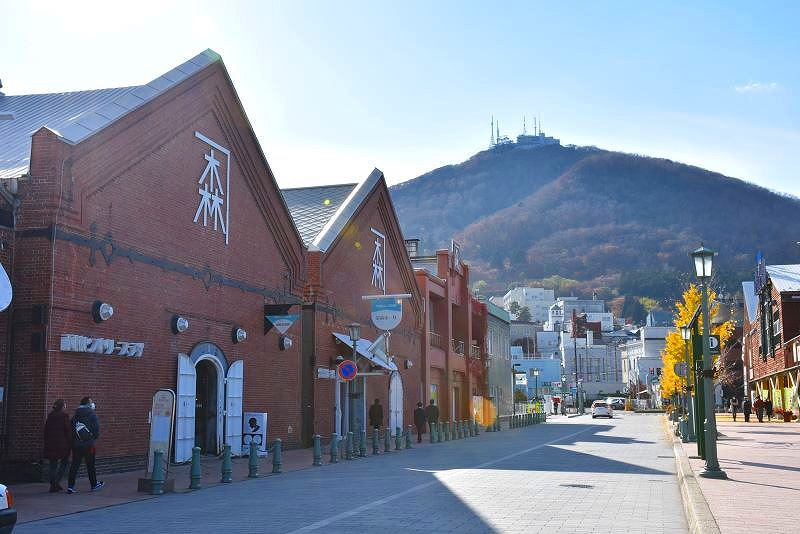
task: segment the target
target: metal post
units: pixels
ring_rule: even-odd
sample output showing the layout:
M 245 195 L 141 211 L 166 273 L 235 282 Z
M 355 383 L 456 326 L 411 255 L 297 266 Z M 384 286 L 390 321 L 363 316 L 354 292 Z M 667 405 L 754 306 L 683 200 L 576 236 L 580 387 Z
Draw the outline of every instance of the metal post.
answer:
M 321 436 L 317 433 L 313 438 L 313 461 L 312 466 L 322 466 L 322 461 Z
M 713 363 L 709 347 L 709 329 L 710 323 L 708 301 L 707 281 L 702 286 L 703 345 L 704 388 L 705 400 L 705 433 L 706 463 L 704 469 L 698 474 L 703 477 L 722 479 L 727 478 L 726 473 L 720 469 L 717 454 L 717 434 L 714 408 L 713 385 L 713 378 L 712 373 Z
M 282 439 L 276 439 L 274 443 L 273 460 L 273 465 L 272 474 L 278 474 L 282 473 Z
M 258 448 L 257 444 L 252 440 L 249 445 L 248 470 L 248 478 L 258 478 Z M 315 456 L 316 454 L 316 447 L 315 449 Z M 316 456 L 315 459 L 316 462 Z
M 338 448 L 339 450 L 338 435 L 335 433 L 331 433 L 330 457 L 330 463 L 338 463 Z
M 164 454 L 162 450 L 159 449 L 154 451 L 153 468 L 151 479 L 151 491 L 152 495 L 161 495 L 164 493 L 163 486 L 165 478 L 163 458 Z
M 402 449 L 402 431 L 400 427 L 396 427 L 395 430 L 395 450 L 399 451 L 400 450 Z
M 442 422 L 437 422 L 436 425 L 437 440 L 436 441 L 437 443 L 441 443 L 443 438 L 443 433 Z
M 391 438 L 390 434 L 391 434 L 389 429 L 387 426 L 384 436 L 384 452 L 386 453 L 390 453 L 391 451 Z
M 366 430 L 362 430 L 360 434 L 359 453 L 359 457 L 366 457 L 367 455 L 366 440 Z
M 200 447 L 193 447 L 192 450 L 191 469 L 190 474 L 190 489 L 201 489 L 202 472 L 201 468 L 200 457 L 201 450 Z
M 684 340 L 684 346 L 686 373 L 685 381 L 686 383 L 686 395 L 685 400 L 687 423 L 686 421 L 685 429 L 686 429 L 683 441 L 688 442 L 695 441 L 696 437 L 694 431 L 694 420 L 691 381 L 691 375 L 692 367 L 690 363 L 689 350 L 689 340 Z
M 430 437 L 429 435 L 430 443 L 432 444 L 436 442 L 435 438 L 436 430 L 436 423 L 434 422 L 430 422 L 429 425 L 429 431 Z
M 414 448 L 412 446 L 412 426 L 408 424 L 405 436 L 405 448 L 408 449 Z
M 379 429 L 377 428 L 373 428 L 372 437 L 372 454 L 374 455 L 378 455 L 379 453 Z
M 232 482 L 232 470 L 231 449 L 231 445 L 225 443 L 223 451 L 223 459 L 221 467 L 221 471 L 222 475 L 221 482 L 224 483 L 228 483 Z
M 353 460 L 354 444 L 354 436 L 352 431 L 348 431 L 346 439 L 346 448 L 345 455 L 346 453 L 345 460 Z
M 478 423 L 476 419 L 473 423 L 474 425 L 474 435 L 477 436 L 480 434 L 480 430 L 479 429 L 480 425 Z

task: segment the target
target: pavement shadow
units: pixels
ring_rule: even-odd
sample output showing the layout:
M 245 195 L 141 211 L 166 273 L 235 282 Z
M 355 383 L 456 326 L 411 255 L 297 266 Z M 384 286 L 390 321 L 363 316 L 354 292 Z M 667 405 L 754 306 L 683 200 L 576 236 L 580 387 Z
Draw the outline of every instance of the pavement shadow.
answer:
M 791 471 L 800 472 L 800 467 L 795 467 L 783 465 L 772 464 L 739 460 L 738 463 L 749 466 L 780 470 L 783 471 Z

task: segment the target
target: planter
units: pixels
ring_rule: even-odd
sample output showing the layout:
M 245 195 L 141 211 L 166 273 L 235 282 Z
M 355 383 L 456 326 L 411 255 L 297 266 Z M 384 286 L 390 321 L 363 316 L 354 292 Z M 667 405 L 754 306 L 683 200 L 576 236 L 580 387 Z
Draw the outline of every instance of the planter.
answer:
M 781 415 L 783 415 L 784 422 L 791 422 L 793 417 L 793 414 L 790 412 L 785 412 Z

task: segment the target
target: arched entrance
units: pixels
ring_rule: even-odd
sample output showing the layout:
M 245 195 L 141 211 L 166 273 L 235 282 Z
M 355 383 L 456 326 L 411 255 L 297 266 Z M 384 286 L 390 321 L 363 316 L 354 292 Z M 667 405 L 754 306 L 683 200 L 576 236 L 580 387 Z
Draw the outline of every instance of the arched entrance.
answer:
M 209 359 L 202 359 L 196 363 L 195 429 L 195 446 L 199 446 L 203 453 L 219 454 L 218 439 L 219 433 L 218 428 L 219 389 L 219 379 L 221 375 L 217 365 Z

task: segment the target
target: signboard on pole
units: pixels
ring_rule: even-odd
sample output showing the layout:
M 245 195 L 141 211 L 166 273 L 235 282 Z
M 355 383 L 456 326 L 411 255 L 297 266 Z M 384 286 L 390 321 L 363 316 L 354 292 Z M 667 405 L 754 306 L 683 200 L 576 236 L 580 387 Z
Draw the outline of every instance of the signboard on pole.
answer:
M 346 381 L 350 381 L 357 377 L 358 371 L 356 364 L 351 360 L 345 360 L 337 366 L 337 372 L 340 379 Z
M 153 471 L 154 450 L 160 450 L 164 452 L 165 466 L 165 473 L 168 473 L 168 460 L 170 457 L 174 416 L 175 410 L 175 392 L 169 389 L 160 389 L 154 394 L 152 403 L 150 423 L 150 437 L 147 470 L 147 476 L 151 475 Z
M 299 314 L 293 314 L 291 315 L 282 315 L 278 316 L 274 315 L 266 315 L 265 317 L 281 334 L 285 334 L 288 330 L 299 317 Z
M 379 298 L 371 301 L 371 318 L 373 323 L 377 329 L 385 331 L 391 330 L 398 326 L 402 319 L 402 300 L 395 298 Z

